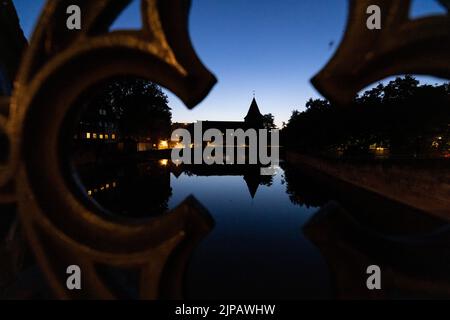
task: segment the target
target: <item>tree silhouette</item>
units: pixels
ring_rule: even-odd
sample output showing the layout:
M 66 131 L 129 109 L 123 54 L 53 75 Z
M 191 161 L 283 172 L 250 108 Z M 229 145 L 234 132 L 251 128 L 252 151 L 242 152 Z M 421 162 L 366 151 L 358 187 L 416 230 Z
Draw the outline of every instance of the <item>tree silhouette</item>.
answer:
M 282 135 L 286 146 L 308 152 L 319 153 L 335 152 L 339 150 L 348 155 L 369 155 L 369 147 L 374 145 L 389 148 L 392 155 L 427 156 L 447 155 L 450 147 L 449 127 L 450 119 L 450 92 L 448 83 L 440 85 L 421 85 L 412 75 L 390 81 L 387 85 L 380 84 L 357 97 L 351 105 L 338 107 L 325 100 L 319 99 L 310 99 L 306 105 L 306 110 L 302 112 L 294 111 Z
M 172 116 L 170 107 L 168 105 L 168 99 L 159 86 L 149 81 L 136 78 L 125 78 L 116 80 L 109 83 L 88 103 L 87 109 L 93 108 L 106 110 L 110 118 L 118 122 L 121 135 L 136 141 L 150 138 L 154 140 L 164 139 L 170 137 L 171 118 Z M 92 114 L 99 114 L 95 112 Z
M 265 129 L 275 129 L 276 127 L 275 123 L 274 122 L 275 120 L 273 114 L 270 113 L 268 114 L 263 115 L 263 125 Z

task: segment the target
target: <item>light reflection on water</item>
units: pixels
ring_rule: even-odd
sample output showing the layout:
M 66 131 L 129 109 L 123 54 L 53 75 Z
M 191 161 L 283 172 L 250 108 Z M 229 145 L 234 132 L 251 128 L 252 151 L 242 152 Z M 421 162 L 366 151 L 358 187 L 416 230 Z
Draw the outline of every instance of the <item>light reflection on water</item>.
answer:
M 301 206 L 292 203 L 286 191 L 284 172 L 281 168 L 277 168 L 277 173 L 270 186 L 260 184 L 253 199 L 243 176 L 191 176 L 184 174 L 178 177 L 171 175 L 171 185 L 174 193 L 169 202 L 169 207 L 174 208 L 192 193 L 209 211 L 216 223 L 214 230 L 203 240 L 193 255 L 188 273 L 188 296 L 199 298 L 239 297 L 272 298 L 327 297 L 329 293 L 328 284 L 328 273 L 323 259 L 317 250 L 301 233 L 301 228 L 318 209 Z
M 96 178 L 117 181 L 116 187 L 93 194 L 93 199 L 111 212 L 125 216 L 145 217 L 147 212 L 159 212 L 163 214 L 181 204 L 191 194 L 208 210 L 216 225 L 200 243 L 191 256 L 186 279 L 187 297 L 204 299 L 213 298 L 324 298 L 330 296 L 329 281 L 329 274 L 324 260 L 317 249 L 302 235 L 302 227 L 318 211 L 318 207 L 307 207 L 291 201 L 292 195 L 288 194 L 285 173 L 279 166 L 274 177 L 260 176 L 260 167 L 236 166 L 196 166 L 188 168 L 177 166 L 169 161 L 161 160 L 127 168 L 120 167 L 116 172 L 111 168 L 105 168 L 103 174 L 99 169 L 82 171 L 80 175 L 85 184 L 94 183 Z
M 390 289 L 382 293 L 389 297 L 448 297 L 449 280 L 447 272 L 450 261 L 448 257 L 448 223 L 436 220 L 370 192 L 318 176 L 312 179 L 306 168 L 282 161 L 274 177 L 261 176 L 259 166 L 199 165 L 178 165 L 164 159 L 127 164 L 79 167 L 79 176 L 91 198 L 110 213 L 135 219 L 155 217 L 167 214 L 192 194 L 207 209 L 215 225 L 193 250 L 184 278 L 184 297 L 192 299 L 214 299 L 263 298 L 286 299 L 348 297 L 376 298 L 377 294 L 366 290 L 366 267 L 373 263 L 382 265 L 383 270 L 391 270 L 392 278 L 385 278 L 384 285 Z M 403 283 L 393 281 L 399 277 L 409 281 Z M 432 286 L 422 285 L 431 280 Z

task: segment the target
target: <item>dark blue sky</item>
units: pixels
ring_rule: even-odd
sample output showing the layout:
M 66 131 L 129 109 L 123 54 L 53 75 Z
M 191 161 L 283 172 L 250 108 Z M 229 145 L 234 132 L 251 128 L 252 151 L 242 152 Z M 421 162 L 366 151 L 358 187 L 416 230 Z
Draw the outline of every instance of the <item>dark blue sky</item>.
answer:
M 184 122 L 198 120 L 242 120 L 247 111 L 255 89 L 261 112 L 274 114 L 278 125 L 288 120 L 293 109 L 303 109 L 306 101 L 311 97 L 321 97 L 309 83 L 310 78 L 320 70 L 331 57 L 341 39 L 345 26 L 347 11 L 347 1 L 343 0 L 194 0 L 190 18 L 190 30 L 193 42 L 198 54 L 205 64 L 219 78 L 219 82 L 207 98 L 192 111 L 187 110 L 177 98 L 169 93 L 170 104 L 173 109 L 174 121 Z M 13 0 L 17 8 L 25 34 L 29 37 L 45 0 Z M 115 23 L 114 29 L 135 28 L 141 26 L 138 2 L 134 1 Z M 435 0 L 414 0 L 413 5 L 412 16 L 440 12 L 444 12 Z M 434 78 L 420 78 L 427 82 L 436 82 Z M 331 49 L 329 45 L 332 40 L 335 44 Z

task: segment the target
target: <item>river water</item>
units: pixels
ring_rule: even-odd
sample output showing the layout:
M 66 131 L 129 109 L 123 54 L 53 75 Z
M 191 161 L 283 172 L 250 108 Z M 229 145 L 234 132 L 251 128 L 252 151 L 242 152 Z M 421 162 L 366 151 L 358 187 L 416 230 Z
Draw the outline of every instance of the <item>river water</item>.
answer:
M 186 297 L 192 299 L 220 299 L 256 298 L 290 299 L 348 297 L 369 298 L 382 296 L 387 298 L 408 297 L 450 297 L 450 281 L 447 272 L 450 262 L 448 255 L 448 226 L 437 227 L 420 214 L 406 210 L 375 195 L 339 185 L 339 194 L 331 194 L 323 180 L 320 185 L 310 176 L 298 172 L 298 167 L 282 161 L 274 176 L 261 176 L 259 166 L 202 165 L 180 166 L 164 159 L 118 166 L 105 165 L 79 168 L 79 176 L 92 200 L 104 209 L 102 214 L 112 214 L 136 220 L 150 218 L 168 214 L 191 195 L 202 204 L 213 222 L 213 226 L 193 250 L 184 275 L 183 291 Z M 388 290 L 377 292 L 368 290 L 366 268 L 373 264 L 381 266 L 384 273 L 383 284 Z M 342 210 L 340 203 L 351 210 Z

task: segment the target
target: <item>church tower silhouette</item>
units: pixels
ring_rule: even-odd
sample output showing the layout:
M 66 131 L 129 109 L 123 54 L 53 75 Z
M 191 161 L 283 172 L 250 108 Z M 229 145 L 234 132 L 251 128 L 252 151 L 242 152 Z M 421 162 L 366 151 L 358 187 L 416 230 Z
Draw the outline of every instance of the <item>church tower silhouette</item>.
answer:
M 249 128 L 260 129 L 264 128 L 264 118 L 260 111 L 255 97 L 254 97 L 252 101 L 248 112 L 244 119 L 245 119 L 245 123 L 248 129 Z

